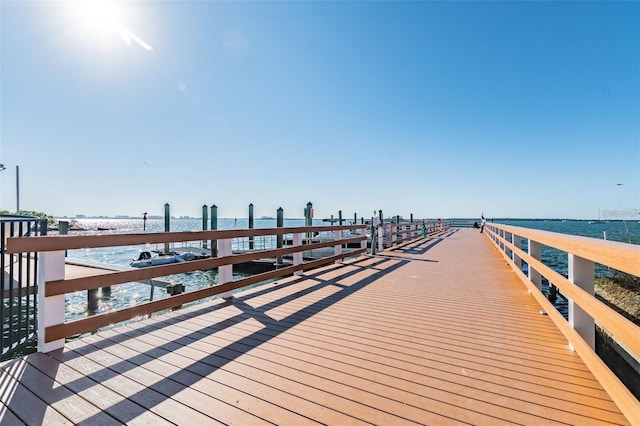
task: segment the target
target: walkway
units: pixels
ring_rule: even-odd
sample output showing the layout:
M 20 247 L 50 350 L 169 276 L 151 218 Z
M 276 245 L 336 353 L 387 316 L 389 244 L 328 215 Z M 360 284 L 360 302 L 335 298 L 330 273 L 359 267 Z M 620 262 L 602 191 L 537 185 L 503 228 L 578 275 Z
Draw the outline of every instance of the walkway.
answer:
M 238 294 L 231 305 L 217 299 L 67 343 L 66 348 L 47 355 L 35 354 L 3 364 L 1 424 L 23 421 L 32 424 L 233 424 L 367 424 L 519 424 L 528 425 L 571 424 L 624 424 L 628 423 L 553 324 L 500 257 L 487 237 L 472 229 L 458 229 L 430 241 L 421 241 L 380 255 L 312 271 Z

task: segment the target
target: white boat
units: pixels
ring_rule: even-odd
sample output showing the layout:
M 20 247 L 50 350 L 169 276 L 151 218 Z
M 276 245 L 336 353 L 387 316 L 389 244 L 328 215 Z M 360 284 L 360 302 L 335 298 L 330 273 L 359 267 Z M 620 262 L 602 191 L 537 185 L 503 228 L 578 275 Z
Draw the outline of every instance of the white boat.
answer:
M 608 220 L 601 220 L 600 215 L 600 209 L 598 209 L 598 219 L 596 220 L 591 220 L 590 219 L 589 224 L 601 224 L 608 223 Z
M 153 255 L 148 251 L 142 251 L 137 259 L 131 261 L 130 266 L 138 268 L 155 266 L 169 264 L 201 259 L 205 257 L 192 252 L 186 252 L 179 254 L 171 254 Z

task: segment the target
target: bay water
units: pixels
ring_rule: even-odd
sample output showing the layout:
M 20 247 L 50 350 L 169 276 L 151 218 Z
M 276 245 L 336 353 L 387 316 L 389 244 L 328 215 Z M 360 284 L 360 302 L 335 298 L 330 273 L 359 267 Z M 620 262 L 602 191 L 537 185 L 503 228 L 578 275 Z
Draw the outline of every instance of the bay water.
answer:
M 561 233 L 636 244 L 640 244 L 640 223 L 636 221 L 609 221 L 598 223 L 580 220 L 504 219 L 492 219 L 496 223 Z M 89 312 L 87 308 L 87 291 L 82 291 L 66 295 L 66 320 L 69 321 L 90 315 L 119 309 L 148 301 L 169 297 L 166 290 L 139 283 L 130 283 L 113 286 L 110 293 L 105 292 L 101 297 L 97 311 Z M 140 218 L 114 219 L 100 218 L 73 219 L 70 234 L 88 234 L 103 235 L 117 233 L 163 232 L 165 228 L 164 219 L 149 219 L 145 222 Z M 86 261 L 127 266 L 143 251 L 162 250 L 159 245 L 136 246 L 73 250 L 68 250 L 68 258 Z M 214 270 L 169 276 L 160 278 L 166 282 L 185 285 L 185 291 L 189 291 L 215 285 L 217 281 L 217 275 Z M 567 275 L 567 254 L 551 248 L 542 246 L 542 258 L 544 263 L 563 275 Z M 192 218 L 172 218 L 170 222 L 170 231 L 187 231 L 203 229 L 202 219 Z M 248 218 L 219 218 L 218 229 L 248 229 Z M 276 220 L 272 218 L 254 219 L 254 228 L 268 228 L 276 226 Z M 304 226 L 304 219 L 284 219 L 284 227 Z M 557 308 L 566 315 L 566 300 L 559 298 L 556 302 Z M 597 265 L 596 270 L 598 275 L 605 275 L 609 272 L 607 268 Z M 275 237 L 273 241 L 261 241 L 265 248 L 274 247 Z M 234 248 L 247 243 L 239 239 L 234 241 Z M 318 219 L 314 219 L 313 225 L 327 224 Z M 543 289 L 548 290 L 548 283 L 544 282 Z M 243 276 L 236 273 L 234 278 L 239 278 Z M 255 244 L 260 244 L 257 236 Z

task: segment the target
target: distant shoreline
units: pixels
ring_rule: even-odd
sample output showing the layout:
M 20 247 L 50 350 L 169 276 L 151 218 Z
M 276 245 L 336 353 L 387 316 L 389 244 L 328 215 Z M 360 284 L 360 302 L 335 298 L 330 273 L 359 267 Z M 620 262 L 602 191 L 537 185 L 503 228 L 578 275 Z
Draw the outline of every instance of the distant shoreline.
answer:
M 128 216 L 124 215 L 108 216 L 93 216 L 78 215 L 74 216 L 53 216 L 57 220 L 92 220 L 96 219 L 105 220 L 125 220 L 138 219 L 142 220 L 142 216 Z M 489 221 L 497 222 L 508 221 L 539 221 L 560 222 L 564 221 L 579 222 L 588 222 L 595 219 L 580 219 L 558 218 L 509 218 L 501 217 L 499 218 L 488 218 Z M 202 220 L 202 217 L 186 216 L 169 216 L 173 220 Z M 468 218 L 442 218 L 442 220 L 449 221 L 471 221 L 479 219 L 473 216 Z M 159 215 L 147 215 L 147 220 L 163 220 L 165 216 Z M 221 217 L 218 219 L 233 220 L 247 220 L 249 217 Z M 606 222 L 614 222 L 635 221 L 635 218 L 627 219 L 607 219 Z M 276 217 L 258 217 L 253 220 L 276 220 Z M 288 220 L 304 220 L 304 217 L 291 217 L 283 219 Z M 416 218 L 415 221 L 426 219 L 427 220 L 436 220 L 439 218 Z

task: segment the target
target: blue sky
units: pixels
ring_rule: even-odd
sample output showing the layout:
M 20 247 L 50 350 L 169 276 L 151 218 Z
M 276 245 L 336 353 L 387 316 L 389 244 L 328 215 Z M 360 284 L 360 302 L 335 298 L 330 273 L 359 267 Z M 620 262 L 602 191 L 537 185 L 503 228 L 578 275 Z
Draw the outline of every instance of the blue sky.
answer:
M 594 218 L 600 209 L 640 209 L 640 2 L 341 2 L 252 2 L 164 1 L 122 2 L 101 12 L 102 20 L 75 2 L 0 1 L 0 161 L 8 168 L 0 173 L 0 209 L 16 209 L 16 165 L 20 171 L 20 207 L 59 215 L 115 215 L 162 214 L 164 203 L 171 203 L 171 215 L 200 215 L 202 205 L 217 204 L 220 217 L 246 217 L 248 203 L 254 203 L 256 216 L 273 215 L 280 206 L 288 217 L 302 217 L 306 202 L 313 201 L 316 217 L 327 217 L 341 209 L 346 217 L 371 215 L 376 208 L 388 214 L 421 217 L 533 217 Z

